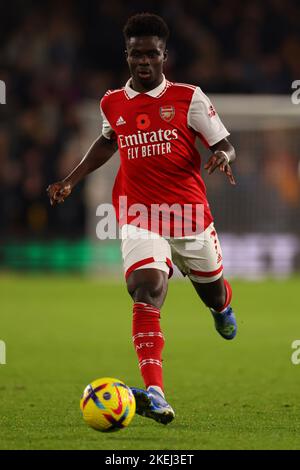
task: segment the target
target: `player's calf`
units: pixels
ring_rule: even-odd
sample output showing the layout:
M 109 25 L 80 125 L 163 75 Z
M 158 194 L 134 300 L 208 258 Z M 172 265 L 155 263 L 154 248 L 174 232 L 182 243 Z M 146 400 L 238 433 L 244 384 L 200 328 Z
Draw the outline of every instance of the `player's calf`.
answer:
M 233 310 L 230 305 L 232 297 L 232 290 L 228 281 L 224 280 L 222 275 L 222 277 L 215 281 L 210 283 L 197 283 L 193 280 L 192 282 L 199 296 L 209 309 L 214 319 L 216 329 L 223 338 L 229 340 L 235 338 L 237 331 L 237 325 Z
M 160 325 L 160 307 L 166 297 L 168 276 L 167 273 L 156 269 L 143 269 L 132 272 L 127 280 L 128 290 L 134 300 L 133 311 L 132 337 L 139 364 L 140 371 L 146 388 L 152 385 L 163 388 L 162 353 L 164 345 L 164 337 Z
M 132 338 L 137 356 L 138 358 L 140 371 L 144 381 L 146 388 L 153 384 L 163 389 L 162 354 L 164 346 L 164 337 L 160 325 L 160 310 L 156 308 L 152 305 L 141 302 L 135 302 L 133 309 L 133 319 Z

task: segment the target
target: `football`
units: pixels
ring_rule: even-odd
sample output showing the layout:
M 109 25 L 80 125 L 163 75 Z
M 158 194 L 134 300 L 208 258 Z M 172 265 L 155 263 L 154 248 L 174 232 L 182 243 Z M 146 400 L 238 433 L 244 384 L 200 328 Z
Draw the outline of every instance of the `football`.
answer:
M 98 431 L 105 432 L 110 432 L 117 431 L 126 427 L 129 425 L 135 413 L 136 407 L 135 399 L 131 390 L 125 383 L 115 378 L 106 377 L 95 380 L 86 387 L 81 398 L 80 405 L 84 420 L 89 426 Z

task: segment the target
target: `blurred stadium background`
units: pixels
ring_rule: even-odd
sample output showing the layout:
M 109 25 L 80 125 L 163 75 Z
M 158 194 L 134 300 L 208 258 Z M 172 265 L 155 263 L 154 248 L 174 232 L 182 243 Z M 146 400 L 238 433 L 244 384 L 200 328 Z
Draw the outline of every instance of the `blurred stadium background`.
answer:
M 170 80 L 198 84 L 211 97 L 232 135 L 231 139 L 237 150 L 238 159 L 234 167 L 238 184 L 233 190 L 220 174 L 206 179 L 209 196 L 222 241 L 227 274 L 240 277 L 287 276 L 300 270 L 300 182 L 299 177 L 300 121 L 299 117 L 300 105 L 291 104 L 292 82 L 300 77 L 300 48 L 298 2 L 293 0 L 272 0 L 256 1 L 220 0 L 211 5 L 210 1 L 118 1 L 46 1 L 42 2 L 14 0 L 0 3 L 0 79 L 6 83 L 7 105 L 0 105 L 0 268 L 6 270 L 40 270 L 66 272 L 98 272 L 122 275 L 119 243 L 96 240 L 96 207 L 102 202 L 110 202 L 112 184 L 118 165 L 118 156 L 82 184 L 65 204 L 54 209 L 49 206 L 45 190 L 48 184 L 63 177 L 81 158 L 101 129 L 99 100 L 107 89 L 122 86 L 128 77 L 122 34 L 122 28 L 128 16 L 139 11 L 152 11 L 162 15 L 171 27 L 169 58 L 166 73 Z
M 190 449 L 209 448 L 299 448 L 299 370 L 291 361 L 291 344 L 299 335 L 299 277 L 295 276 L 300 270 L 300 104 L 292 104 L 293 82 L 300 79 L 299 1 L 293 0 L 202 0 L 120 1 L 13 0 L 0 3 L 0 80 L 6 83 L 6 105 L 0 105 L 0 337 L 7 346 L 7 361 L 0 357 L 0 448 Z M 223 175 L 204 176 L 222 245 L 227 276 L 233 277 L 234 304 L 239 320 L 239 336 L 233 343 L 221 341 L 213 329 L 211 319 L 187 282 L 172 281 L 161 319 L 167 340 L 164 352 L 167 393 L 177 413 L 176 422 L 166 429 L 137 417 L 124 434 L 104 437 L 86 429 L 80 417 L 78 403 L 84 385 L 98 376 L 113 375 L 133 385 L 141 385 L 131 340 L 131 301 L 124 286 L 119 241 L 101 241 L 96 238 L 97 206 L 111 201 L 111 188 L 118 166 L 118 155 L 77 188 L 64 204 L 51 209 L 46 194 L 48 184 L 62 178 L 79 161 L 101 130 L 99 100 L 107 89 L 122 86 L 128 78 L 122 34 L 122 28 L 128 16 L 141 11 L 157 12 L 165 18 L 171 29 L 166 75 L 171 80 L 197 84 L 210 96 L 229 130 L 238 155 L 234 168 L 238 185 L 233 189 Z

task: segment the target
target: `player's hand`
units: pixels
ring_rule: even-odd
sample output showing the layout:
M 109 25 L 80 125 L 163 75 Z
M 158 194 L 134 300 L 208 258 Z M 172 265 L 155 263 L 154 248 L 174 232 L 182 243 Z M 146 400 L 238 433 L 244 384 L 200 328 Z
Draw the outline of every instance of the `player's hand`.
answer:
M 221 152 L 219 153 L 215 153 L 210 157 L 208 161 L 205 165 L 204 168 L 209 171 L 208 172 L 209 175 L 213 173 L 218 167 L 221 172 L 225 173 L 229 180 L 232 185 L 236 184 L 232 171 L 230 164 L 227 161 L 225 156 Z
M 50 200 L 50 204 L 53 205 L 62 203 L 71 193 L 72 189 L 71 184 L 68 182 L 61 181 L 52 184 L 48 186 L 47 190 L 48 196 Z

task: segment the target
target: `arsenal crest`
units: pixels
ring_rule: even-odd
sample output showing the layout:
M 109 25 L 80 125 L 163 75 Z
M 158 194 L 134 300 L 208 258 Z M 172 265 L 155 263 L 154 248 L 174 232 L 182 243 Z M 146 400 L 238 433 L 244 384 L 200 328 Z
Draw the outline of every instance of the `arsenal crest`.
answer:
M 167 122 L 169 122 L 174 118 L 175 114 L 175 108 L 172 106 L 162 106 L 159 111 L 160 113 L 161 118 Z

